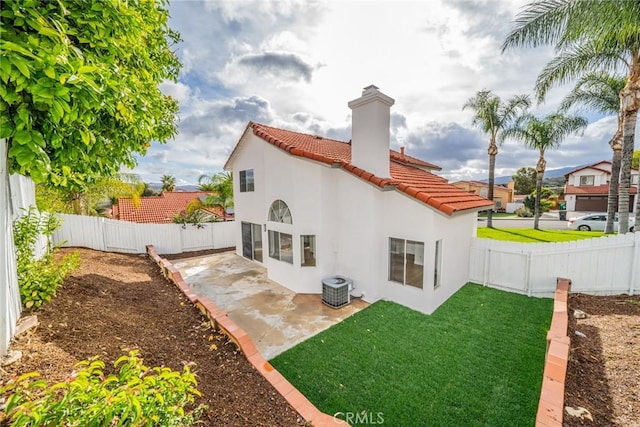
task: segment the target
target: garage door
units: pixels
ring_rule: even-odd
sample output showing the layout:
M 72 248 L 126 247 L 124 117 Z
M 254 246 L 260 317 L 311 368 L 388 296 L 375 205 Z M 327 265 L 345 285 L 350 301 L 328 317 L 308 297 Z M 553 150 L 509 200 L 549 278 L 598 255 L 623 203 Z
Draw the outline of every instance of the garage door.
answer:
M 607 212 L 607 204 L 608 196 L 576 196 L 576 205 L 575 210 L 581 212 Z M 633 202 L 634 196 L 630 196 L 629 201 L 629 211 L 632 212 L 634 207 Z
M 576 205 L 575 210 L 582 212 L 607 212 L 607 204 L 608 196 L 576 196 Z

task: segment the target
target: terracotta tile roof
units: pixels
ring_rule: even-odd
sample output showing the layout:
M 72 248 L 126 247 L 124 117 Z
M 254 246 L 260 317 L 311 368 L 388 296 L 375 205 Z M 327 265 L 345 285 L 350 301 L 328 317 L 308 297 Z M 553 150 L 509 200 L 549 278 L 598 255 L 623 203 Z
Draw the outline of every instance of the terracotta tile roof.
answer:
M 346 142 L 326 138 L 319 136 L 284 130 L 250 122 L 246 128 L 251 128 L 255 135 L 281 149 L 293 155 L 340 167 L 349 172 L 382 188 L 390 186 L 448 215 L 465 210 L 492 207 L 493 203 L 485 198 L 470 193 L 448 183 L 445 179 L 425 170 L 419 167 L 441 169 L 436 165 L 390 150 L 390 177 L 379 177 L 351 164 L 351 144 Z
M 141 204 L 136 208 L 131 198 L 118 198 L 118 205 L 114 206 L 113 213 L 114 218 L 126 221 L 141 223 L 171 223 L 174 216 L 185 210 L 188 204 L 201 196 L 208 196 L 212 193 L 204 192 L 163 192 L 160 196 L 144 197 L 139 198 Z M 220 206 L 205 209 L 215 214 L 220 217 L 224 214 Z
M 574 195 L 604 195 L 608 196 L 609 188 L 609 184 L 603 184 L 605 185 L 593 186 L 579 186 L 567 185 L 565 189 L 565 195 L 569 194 Z M 637 189 L 635 185 L 630 185 L 630 194 L 637 194 Z

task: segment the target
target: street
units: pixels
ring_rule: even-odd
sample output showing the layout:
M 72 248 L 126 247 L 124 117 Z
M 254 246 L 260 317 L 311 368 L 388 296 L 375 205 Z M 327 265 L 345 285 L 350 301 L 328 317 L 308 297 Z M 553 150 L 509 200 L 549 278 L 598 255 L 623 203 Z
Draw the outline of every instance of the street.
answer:
M 543 213 L 539 221 L 540 229 L 547 230 L 568 230 L 567 221 L 565 220 L 560 221 L 558 211 Z M 496 228 L 533 228 L 533 218 L 493 218 L 493 226 Z M 583 213 L 573 212 L 567 212 L 567 219 L 579 216 Z M 478 221 L 478 227 L 486 227 L 486 218 L 480 218 Z

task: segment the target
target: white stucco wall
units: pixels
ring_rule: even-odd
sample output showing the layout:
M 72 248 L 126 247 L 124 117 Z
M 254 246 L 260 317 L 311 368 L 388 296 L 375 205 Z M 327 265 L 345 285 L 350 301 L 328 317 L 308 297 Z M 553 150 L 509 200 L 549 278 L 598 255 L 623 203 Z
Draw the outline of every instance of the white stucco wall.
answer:
M 322 293 L 322 278 L 336 274 L 354 279 L 354 295 L 364 294 L 364 299 L 369 302 L 387 299 L 429 314 L 468 281 L 469 246 L 477 224 L 475 212 L 449 217 L 395 190 L 385 191 L 343 170 L 288 154 L 249 133 L 240 150 L 235 153 L 232 165 L 233 170 L 237 237 L 237 254 L 242 255 L 241 222 L 249 222 L 262 225 L 263 263 L 267 268 L 269 278 L 299 293 Z M 424 242 L 424 278 L 423 289 L 388 281 L 389 237 Z M 270 258 L 268 254 L 268 234 L 264 228 L 293 235 L 293 264 Z M 300 257 L 300 235 L 316 235 L 316 267 L 302 267 Z M 294 224 L 284 224 L 267 221 L 269 206 L 278 198 L 288 204 Z M 254 169 L 255 192 L 239 193 L 239 170 Z M 435 241 L 443 240 L 441 285 L 434 290 Z
M 610 175 L 602 171 L 588 168 L 575 172 L 568 177 L 569 184 L 575 186 L 580 186 L 580 177 L 585 176 L 594 176 L 594 186 L 604 185 L 607 184 Z

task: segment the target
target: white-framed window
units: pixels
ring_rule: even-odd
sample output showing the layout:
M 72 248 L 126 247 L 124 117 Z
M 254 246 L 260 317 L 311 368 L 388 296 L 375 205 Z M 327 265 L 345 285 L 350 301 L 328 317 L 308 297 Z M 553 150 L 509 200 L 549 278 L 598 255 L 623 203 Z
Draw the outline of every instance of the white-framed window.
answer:
M 594 185 L 595 177 L 594 175 L 583 175 L 585 176 L 580 176 L 579 186 L 592 186 Z
M 639 181 L 639 177 L 640 175 L 631 175 L 631 184 L 633 185 L 637 185 Z
M 435 242 L 435 251 L 434 274 L 434 288 L 438 288 L 441 283 L 442 259 L 442 239 L 440 239 Z
M 488 194 L 488 189 L 483 187 L 484 188 L 480 188 L 480 195 L 481 197 L 485 197 L 486 198 Z
M 254 192 L 254 173 L 253 169 L 246 169 L 248 170 L 243 170 L 239 172 L 240 184 L 240 192 Z
M 292 218 L 291 213 L 287 205 L 284 201 L 280 200 L 275 200 L 272 204 L 269 211 L 268 220 L 270 221 L 284 223 L 288 224 L 292 224 Z
M 272 258 L 292 264 L 293 264 L 293 246 L 292 235 L 271 230 L 268 231 L 269 251 L 269 256 Z
M 424 267 L 424 243 L 415 241 L 393 238 L 389 238 L 389 280 L 395 282 L 423 289 Z
M 305 267 L 310 266 L 316 266 L 316 235 L 300 235 L 301 247 L 301 266 Z

